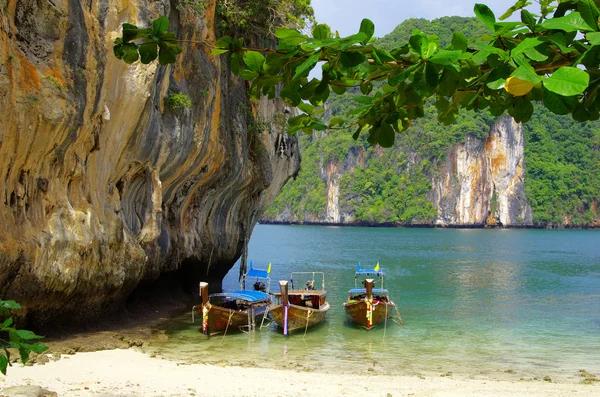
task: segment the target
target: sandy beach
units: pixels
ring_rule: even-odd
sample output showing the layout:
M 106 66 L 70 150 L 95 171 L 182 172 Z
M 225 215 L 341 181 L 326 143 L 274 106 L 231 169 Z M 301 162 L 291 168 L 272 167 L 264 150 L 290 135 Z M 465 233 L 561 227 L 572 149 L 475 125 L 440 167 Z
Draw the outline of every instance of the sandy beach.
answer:
M 365 374 L 359 375 L 339 373 L 298 372 L 291 370 L 239 367 L 226 364 L 218 365 L 192 364 L 153 357 L 136 349 L 116 349 L 61 356 L 57 361 L 50 357 L 50 362 L 28 366 L 16 364 L 9 368 L 8 376 L 0 378 L 0 386 L 3 391 L 13 386 L 28 385 L 37 385 L 66 397 L 85 396 L 296 396 L 357 396 L 361 395 L 384 396 L 531 396 L 600 396 L 600 383 L 584 384 L 575 378 L 572 383 L 553 383 L 541 380 L 531 381 L 516 381 L 471 379 L 452 376 L 395 376 L 393 367 L 385 374 L 370 373 L 365 369 Z

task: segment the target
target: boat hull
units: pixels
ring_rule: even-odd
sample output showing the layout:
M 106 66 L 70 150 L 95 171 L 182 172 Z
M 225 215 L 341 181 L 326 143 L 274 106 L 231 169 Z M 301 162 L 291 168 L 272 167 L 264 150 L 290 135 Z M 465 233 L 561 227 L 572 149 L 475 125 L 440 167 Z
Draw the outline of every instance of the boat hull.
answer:
M 268 307 L 267 303 L 254 307 L 254 316 L 249 316 L 248 310 L 235 310 L 212 305 L 208 313 L 208 335 L 214 335 L 221 334 L 227 332 L 242 330 L 250 325 L 249 320 L 259 325 Z M 201 305 L 195 306 L 196 313 L 202 318 L 203 314 Z
M 288 334 L 299 329 L 304 330 L 322 322 L 330 306 L 329 303 L 325 303 L 318 309 L 300 306 L 290 304 L 288 311 Z M 283 305 L 277 305 L 272 307 L 269 312 L 274 321 L 280 328 L 284 328 L 284 309 Z
M 396 310 L 396 306 L 394 302 L 386 302 L 380 301 L 377 305 L 373 306 L 372 315 L 372 320 L 369 327 L 367 315 L 367 303 L 363 300 L 353 302 L 347 302 L 343 304 L 344 309 L 348 318 L 354 323 L 366 329 L 370 329 L 385 322 L 386 314 L 388 319 L 394 317 Z

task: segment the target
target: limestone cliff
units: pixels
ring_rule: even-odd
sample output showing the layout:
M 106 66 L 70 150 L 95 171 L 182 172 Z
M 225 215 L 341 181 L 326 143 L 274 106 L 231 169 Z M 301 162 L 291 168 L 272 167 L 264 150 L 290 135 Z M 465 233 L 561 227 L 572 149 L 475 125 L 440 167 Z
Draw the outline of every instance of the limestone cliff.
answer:
M 432 178 L 433 188 L 429 197 L 438 209 L 438 215 L 434 224 L 441 226 L 477 226 L 484 225 L 519 226 L 532 224 L 532 211 L 526 199 L 523 185 L 524 175 L 524 139 L 522 126 L 506 116 L 496 121 L 487 139 L 483 142 L 467 135 L 465 143 L 460 143 L 451 148 L 441 176 Z
M 434 168 L 429 176 L 432 188 L 427 197 L 438 213 L 432 220 L 424 222 L 419 220 L 390 222 L 385 224 L 470 227 L 493 226 L 526 226 L 532 224 L 532 211 L 526 199 L 524 189 L 524 138 L 522 126 L 516 123 L 509 116 L 496 120 L 490 131 L 488 139 L 482 140 L 467 135 L 464 142 L 452 146 L 447 152 L 445 161 Z M 323 214 L 302 213 L 302 219 L 293 216 L 289 210 L 282 216 L 269 214 L 268 222 L 342 224 L 377 224 L 377 222 L 357 221 L 354 214 L 345 203 L 356 199 L 350 191 L 350 197 L 344 197 L 340 190 L 340 181 L 344 175 L 353 171 L 358 165 L 362 168 L 369 167 L 369 162 L 366 158 L 364 148 L 360 146 L 353 146 L 348 153 L 344 162 L 333 160 L 322 162 L 319 175 L 325 184 L 327 202 Z M 399 152 L 404 157 L 402 170 L 417 166 L 423 161 L 418 154 L 403 147 Z M 380 157 L 385 154 L 382 148 L 376 148 L 374 155 Z M 396 166 L 389 163 L 388 168 Z
M 141 282 L 149 282 L 168 272 L 180 272 L 188 280 L 206 279 L 217 285 L 237 260 L 263 206 L 271 201 L 284 182 L 299 169 L 299 156 L 296 141 L 283 135 L 273 117 L 284 112 L 281 101 L 249 101 L 244 81 L 231 75 L 226 57 L 213 57 L 204 45 L 186 45 L 176 64 L 167 67 L 125 64 L 112 56 L 112 43 L 124 21 L 144 26 L 160 15 L 168 15 L 177 37 L 210 43 L 215 41 L 215 0 L 207 0 L 203 18 L 174 7 L 179 2 L 124 0 L 4 0 L 0 12 L 0 175 L 0 298 L 17 300 L 26 307 L 28 319 L 35 322 L 70 316 L 92 315 L 122 302 Z M 192 108 L 175 110 L 164 105 L 166 96 L 180 91 L 192 98 Z

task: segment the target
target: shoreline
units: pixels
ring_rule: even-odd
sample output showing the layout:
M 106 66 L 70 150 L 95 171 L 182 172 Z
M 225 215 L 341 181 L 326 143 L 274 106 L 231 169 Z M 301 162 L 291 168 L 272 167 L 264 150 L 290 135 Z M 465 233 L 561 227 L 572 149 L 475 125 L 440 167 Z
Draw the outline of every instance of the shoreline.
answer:
M 47 363 L 28 366 L 17 364 L 8 369 L 8 376 L 0 378 L 0 389 L 25 385 L 40 386 L 56 393 L 61 397 L 90 396 L 255 396 L 304 396 L 308 394 L 315 396 L 360 395 L 371 394 L 377 396 L 421 395 L 434 396 L 486 396 L 527 395 L 531 397 L 576 395 L 586 397 L 600 394 L 600 382 L 586 383 L 553 383 L 542 380 L 529 380 L 519 381 L 469 378 L 449 373 L 445 375 L 397 375 L 392 367 L 376 372 L 363 367 L 358 373 L 324 373 L 317 369 L 310 372 L 275 368 L 256 368 L 250 363 L 246 366 L 232 366 L 225 362 L 214 364 L 191 363 L 183 360 L 170 360 L 160 357 L 153 357 L 136 349 L 117 349 L 51 357 Z
M 347 223 L 319 222 L 299 222 L 264 220 L 259 220 L 257 225 L 273 225 L 296 226 L 312 226 L 335 227 L 343 227 L 356 228 L 360 227 L 373 228 L 395 228 L 399 229 L 403 228 L 410 229 L 498 229 L 537 230 L 600 230 L 600 225 L 596 224 L 588 225 L 519 225 L 508 225 L 496 224 L 492 225 L 482 224 L 455 224 L 451 225 L 425 224 L 410 224 L 380 223 L 378 224 L 366 222 Z

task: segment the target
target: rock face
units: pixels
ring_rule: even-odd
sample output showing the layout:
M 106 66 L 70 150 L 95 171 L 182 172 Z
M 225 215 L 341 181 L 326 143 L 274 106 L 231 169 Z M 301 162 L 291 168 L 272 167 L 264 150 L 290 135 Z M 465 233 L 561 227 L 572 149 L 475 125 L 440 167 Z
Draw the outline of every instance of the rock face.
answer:
M 428 197 L 439 213 L 430 225 L 460 227 L 505 226 L 532 226 L 532 210 L 527 202 L 524 190 L 524 138 L 522 126 L 514 122 L 512 118 L 505 117 L 497 120 L 491 129 L 489 137 L 483 141 L 467 135 L 464 143 L 456 144 L 448 150 L 446 161 L 435 175 L 431 177 L 432 187 Z M 289 211 L 267 222 L 296 223 L 358 224 L 352 213 L 343 211 L 343 198 L 340 198 L 340 177 L 358 167 L 369 167 L 362 147 L 353 147 L 346 158 L 346 162 L 341 165 L 333 161 L 327 162 L 321 167 L 320 176 L 327 188 L 327 204 L 325 214 L 320 217 L 308 213 L 303 220 L 295 219 Z M 408 153 L 407 168 L 421 161 L 416 153 Z M 377 148 L 378 155 L 382 155 L 382 148 Z
M 216 287 L 240 255 L 262 208 L 269 203 L 286 180 L 298 171 L 300 158 L 296 141 L 282 134 L 273 116 L 283 114 L 283 104 L 278 100 L 249 101 L 245 82 L 231 74 L 225 57 L 213 57 L 206 46 L 186 44 L 175 65 L 127 65 L 112 56 L 112 42 L 124 21 L 144 26 L 159 15 L 167 15 L 178 38 L 214 43 L 215 0 L 207 0 L 204 18 L 198 18 L 185 9 L 178 12 L 170 1 L 55 0 L 7 0 L 0 10 L 1 73 L 0 77 L 0 298 L 17 300 L 25 307 L 28 320 L 42 322 L 61 317 L 93 315 L 122 302 L 140 283 L 150 282 L 170 272 L 194 283 L 202 277 Z M 180 91 L 192 98 L 192 108 L 174 110 L 165 105 L 166 96 Z M 269 127 L 258 132 L 256 125 Z
M 485 225 L 520 226 L 532 224 L 532 211 L 526 199 L 524 189 L 524 138 L 522 126 L 514 122 L 512 118 L 505 117 L 496 121 L 487 139 L 483 142 L 467 135 L 465 143 L 458 144 L 451 148 L 445 167 L 440 177 L 432 179 L 433 187 L 429 197 L 438 209 L 438 215 L 434 224 L 441 226 L 478 226 Z

